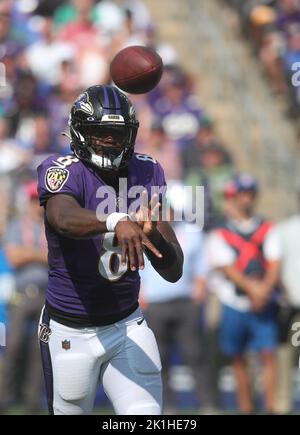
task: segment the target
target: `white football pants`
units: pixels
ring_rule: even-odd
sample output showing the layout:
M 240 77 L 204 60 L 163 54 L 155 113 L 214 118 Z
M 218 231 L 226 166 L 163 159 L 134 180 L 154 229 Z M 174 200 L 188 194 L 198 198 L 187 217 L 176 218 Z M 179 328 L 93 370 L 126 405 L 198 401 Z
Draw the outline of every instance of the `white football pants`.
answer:
M 50 414 L 61 415 L 90 414 L 93 409 L 97 387 L 101 381 L 105 391 L 117 415 L 160 415 L 162 411 L 161 363 L 157 344 L 153 332 L 149 328 L 139 307 L 135 312 L 125 319 L 109 326 L 88 328 L 72 328 L 65 326 L 50 319 L 45 309 L 42 313 L 39 336 L 49 409 Z

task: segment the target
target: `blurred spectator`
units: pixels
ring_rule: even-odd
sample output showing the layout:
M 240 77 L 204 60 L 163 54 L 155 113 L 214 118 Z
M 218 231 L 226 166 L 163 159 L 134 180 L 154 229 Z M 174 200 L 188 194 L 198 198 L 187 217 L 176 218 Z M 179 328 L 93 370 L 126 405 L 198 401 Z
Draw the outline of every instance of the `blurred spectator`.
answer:
M 101 28 L 105 35 L 112 37 L 120 32 L 124 25 L 125 19 L 125 11 L 115 3 L 109 0 L 101 0 L 95 7 L 96 15 L 96 19 L 97 25 Z
M 63 61 L 72 59 L 75 55 L 75 51 L 71 44 L 59 41 L 57 38 L 53 23 L 52 17 L 46 17 L 42 19 L 41 28 L 41 33 L 42 39 L 29 47 L 25 53 L 30 69 L 37 78 L 53 86 L 57 85 L 60 77 L 59 76 L 60 66 Z
M 139 0 L 125 0 L 123 6 L 125 10 L 129 10 L 131 12 L 133 19 L 133 24 L 135 28 L 135 29 L 139 30 L 141 29 L 145 30 L 151 23 L 152 22 L 150 14 L 148 9 L 143 1 Z
M 296 331 L 292 329 L 293 323 L 300 321 L 300 220 L 300 215 L 296 215 L 277 225 L 277 229 L 280 243 L 281 255 L 281 277 L 285 292 L 285 296 L 281 310 L 280 322 L 281 330 L 281 338 L 282 344 L 280 349 L 279 368 L 278 411 L 281 413 L 287 413 L 293 411 L 293 371 L 299 364 L 299 348 L 292 344 L 292 335 Z
M 0 257 L 0 314 L 0 323 L 4 323 L 7 327 L 8 323 L 7 312 L 7 305 L 9 301 L 12 297 L 15 291 L 15 280 L 12 271 L 11 267 L 8 262 L 3 248 L 3 239 L 1 240 Z
M 203 163 L 202 162 L 203 152 L 211 146 L 222 149 L 223 156 L 223 160 L 224 164 L 232 164 L 232 158 L 228 151 L 220 144 L 216 137 L 213 121 L 211 119 L 204 116 L 199 121 L 199 128 L 195 138 L 187 144 L 187 147 L 183 151 L 183 162 L 184 166 L 185 174 L 191 169 L 195 167 L 201 167 Z
M 290 77 L 292 74 L 293 69 L 292 71 L 293 64 L 300 61 L 300 24 L 299 22 L 299 26 L 295 27 L 293 31 L 289 36 L 287 42 L 287 49 L 285 53 L 283 58 L 284 66 L 286 72 Z
M 241 175 L 234 179 L 235 192 L 230 209 L 230 216 L 221 228 L 211 234 L 208 244 L 208 261 L 213 271 L 214 277 L 211 282 L 222 303 L 222 317 L 220 327 L 220 340 L 221 350 L 231 360 L 237 385 L 238 404 L 243 413 L 250 414 L 254 411 L 253 401 L 251 395 L 250 380 L 247 372 L 246 351 L 251 350 L 259 353 L 263 368 L 263 389 L 265 396 L 265 405 L 267 412 L 273 413 L 275 409 L 276 378 L 277 378 L 275 355 L 277 344 L 277 310 L 275 289 L 279 276 L 279 265 L 280 253 L 278 240 L 270 222 L 254 214 L 257 192 L 257 183 L 251 176 Z
M 47 253 L 43 222 L 43 213 L 39 205 L 36 182 L 31 182 L 25 185 L 25 190 L 29 202 L 27 210 L 23 210 L 23 215 L 12 220 L 5 237 L 5 247 L 8 260 L 15 271 L 16 285 L 17 292 L 10 302 L 9 311 L 9 328 L 5 353 L 4 370 L 0 394 L 0 406 L 2 412 L 17 402 L 20 397 L 24 399 L 28 413 L 34 413 L 40 408 L 41 380 L 41 370 L 38 345 L 36 337 L 36 330 L 41 310 L 44 300 L 44 291 L 48 281 Z
M 1 330 L 0 334 L 3 333 L 3 325 L 5 325 L 5 329 L 7 332 L 8 324 L 7 305 L 12 296 L 15 289 L 15 284 L 14 277 L 11 271 L 11 269 L 7 261 L 5 254 L 3 250 L 3 242 L 1 239 L 0 256 L 0 326 Z M 2 341 L 4 338 L 6 341 L 6 336 L 4 337 L 0 336 L 0 379 L 2 378 L 3 374 L 4 347 L 4 343 Z
M 13 16 L 13 5 L 12 1 L 8 0 L 2 0 L 0 3 L 0 61 L 4 63 L 5 67 L 6 77 L 7 82 L 14 82 L 16 78 L 16 74 L 18 66 L 20 54 L 23 52 L 25 46 L 24 41 L 18 33 L 16 26 L 12 26 L 13 22 L 12 20 Z
M 124 20 L 123 31 L 119 35 L 117 39 L 119 45 L 116 50 L 117 51 L 127 46 L 138 45 L 146 45 L 146 36 L 145 29 L 137 27 L 135 22 L 133 12 L 129 9 L 125 9 L 124 14 L 125 19 Z
M 279 10 L 279 15 L 277 21 L 277 29 L 287 35 L 289 35 L 292 27 L 296 24 L 300 24 L 300 4 L 299 0 L 278 0 Z
M 164 67 L 176 65 L 178 60 L 178 56 L 176 51 L 174 47 L 170 44 L 160 39 L 158 30 L 154 23 L 150 22 L 145 28 L 138 26 L 137 28 L 134 18 L 134 13 L 131 9 L 126 9 L 125 12 L 124 31 L 119 34 L 119 45 L 118 49 L 128 46 L 133 45 L 142 45 L 150 47 L 156 51 L 161 56 L 163 61 Z
M 176 412 L 176 405 L 173 393 L 170 386 L 169 377 L 170 358 L 175 345 L 182 354 L 184 362 L 191 368 L 196 382 L 196 392 L 198 400 L 202 407 L 202 411 L 212 411 L 212 402 L 208 372 L 208 362 L 205 358 L 205 330 L 200 328 L 200 308 L 206 297 L 206 267 L 203 252 L 203 234 L 192 225 L 184 222 L 175 222 L 173 226 L 185 256 L 183 276 L 177 283 L 173 284 L 167 282 L 160 277 L 154 269 L 148 266 L 141 272 L 142 286 L 142 299 L 145 309 L 146 317 L 156 336 L 161 357 L 162 365 L 162 374 L 164 393 L 164 401 L 165 413 L 170 414 Z
M 37 5 L 35 5 L 35 7 L 33 11 L 33 17 L 37 16 L 48 17 L 53 16 L 58 8 L 62 6 L 63 3 L 66 3 L 65 0 L 38 0 Z M 28 6 L 28 1 L 26 0 L 22 0 L 18 2 L 23 4 L 23 5 L 27 4 Z
M 137 94 L 135 95 L 130 95 L 130 98 L 135 108 L 140 124 L 137 136 L 136 144 L 136 148 L 138 152 L 145 148 L 147 146 L 147 142 L 149 138 L 151 127 L 153 120 L 153 113 L 151 108 L 145 95 L 143 94 Z
M 4 239 L 8 221 L 13 205 L 11 201 L 11 195 L 10 195 L 12 188 L 12 181 L 10 177 L 3 173 L 0 177 L 0 199 L 1 203 L 0 218 L 0 233 L 1 247 L 3 244 L 3 239 Z
M 154 49 L 162 58 L 164 66 L 170 66 L 178 64 L 178 55 L 174 47 L 170 44 L 160 39 L 158 29 L 154 24 L 150 24 L 147 28 L 145 33 L 146 37 L 146 41 L 145 45 L 146 45 Z
M 277 227 L 282 252 L 281 277 L 285 286 L 289 303 L 296 309 L 300 310 L 300 295 L 298 283 L 298 277 L 300 276 L 298 273 L 300 266 L 300 242 L 298 230 L 300 225 L 300 216 L 296 215 L 279 224 Z
M 70 110 L 73 103 L 81 91 L 78 74 L 73 63 L 71 62 L 64 62 L 62 66 L 59 84 L 47 101 L 47 110 L 51 136 L 55 139 L 55 152 L 65 154 L 70 153 L 70 144 L 61 134 L 67 127 Z
M 275 93 L 283 94 L 287 94 L 290 100 L 290 105 L 288 109 L 288 115 L 296 119 L 300 110 L 300 100 L 299 87 L 293 85 L 292 78 L 294 71 L 292 67 L 299 59 L 300 9 L 300 0 L 248 0 L 244 2 L 240 2 L 235 0 L 226 0 L 239 11 L 241 19 L 242 29 L 248 39 L 250 38 L 254 44 L 255 51 L 259 53 L 259 56 L 263 64 L 272 88 Z
M 172 140 L 176 141 L 181 149 L 185 148 L 188 142 L 196 137 L 199 126 L 199 120 L 203 115 L 203 111 L 194 95 L 192 93 L 192 88 L 191 77 L 179 67 L 174 67 L 165 71 L 160 86 L 161 96 L 151 103 L 155 116 L 161 118 L 163 127 L 166 133 Z
M 70 3 L 72 3 L 75 13 L 75 17 L 70 22 L 66 23 L 62 29 L 60 34 L 60 38 L 64 41 L 70 42 L 79 47 L 82 46 L 92 44 L 97 42 L 98 32 L 97 28 L 93 20 L 92 16 L 93 12 L 94 0 L 74 0 Z
M 204 119 L 200 124 L 200 128 L 195 139 L 189 143 L 187 147 L 183 151 L 184 173 L 184 177 L 186 184 L 194 186 L 200 185 L 205 187 L 210 200 L 210 205 L 208 210 L 206 210 L 206 220 L 210 229 L 216 226 L 222 221 L 223 197 L 223 193 L 224 185 L 232 178 L 233 174 L 232 158 L 224 146 L 217 141 L 212 122 L 208 119 Z
M 294 64 L 300 61 L 300 23 L 293 28 L 293 30 L 287 40 L 287 49 L 283 56 L 283 62 L 284 74 L 286 78 L 288 85 L 289 94 L 291 102 L 291 106 L 289 111 L 290 117 L 297 117 L 299 113 L 300 109 L 300 88 L 293 85 Z
M 138 150 L 139 151 L 146 154 L 159 161 L 164 169 L 166 180 L 182 180 L 182 165 L 181 154 L 177 144 L 173 141 L 169 139 L 165 132 L 163 127 L 159 119 L 154 119 L 152 123 L 149 136 L 147 141 L 144 147 L 139 147 Z
M 76 20 L 65 25 L 62 29 L 59 36 L 62 41 L 72 44 L 76 52 L 76 67 L 81 87 L 86 88 L 97 83 L 105 83 L 108 79 L 108 55 L 104 46 L 104 42 L 101 38 L 101 29 L 98 28 L 92 18 L 94 2 L 94 0 L 74 0 L 73 2 L 76 12 Z
M 0 147 L 1 151 L 0 170 L 0 174 L 10 174 L 14 171 L 22 169 L 29 162 L 30 156 L 29 152 L 23 149 L 19 141 L 9 136 L 9 121 L 5 118 L 0 118 Z
M 226 219 L 231 219 L 229 218 L 235 219 L 235 204 L 236 188 L 236 184 L 234 178 L 233 178 L 227 182 L 224 186 L 223 193 L 224 198 L 223 202 L 222 211 L 223 209 L 223 214 Z
M 35 28 L 31 15 L 36 5 L 35 1 L 20 0 L 14 1 L 15 0 L 10 0 L 11 6 L 11 17 L 12 21 L 11 32 L 12 36 L 22 42 L 22 44 L 26 47 L 36 41 L 39 37 L 38 31 Z M 5 3 L 2 0 L 1 3 Z
M 119 35 L 120 40 L 119 43 L 119 49 L 120 49 L 126 46 L 135 45 L 142 45 L 150 47 L 156 51 L 161 56 L 163 61 L 164 67 L 177 64 L 178 58 L 177 52 L 172 45 L 164 41 L 159 38 L 158 30 L 153 23 L 149 23 L 146 28 L 137 28 L 134 19 L 133 12 L 130 10 L 126 10 L 125 13 L 126 20 L 125 21 L 124 31 Z
M 77 21 L 80 14 L 85 15 L 89 21 L 96 21 L 96 12 L 93 6 L 94 6 L 95 0 L 86 0 L 88 1 L 80 0 L 70 0 L 57 7 L 54 13 L 54 21 L 57 28 L 62 28 L 67 25 L 73 23 Z
M 287 88 L 283 71 L 281 58 L 283 54 L 284 50 L 284 42 L 281 37 L 281 35 L 269 29 L 265 33 L 262 42 L 262 46 L 260 52 L 260 57 L 263 63 L 271 85 L 274 92 L 278 93 L 282 93 L 286 92 Z
M 33 153 L 29 167 L 34 174 L 36 169 L 42 161 L 46 159 L 49 155 L 54 153 L 57 148 L 53 142 L 50 127 L 48 120 L 46 116 L 42 114 L 36 116 L 35 121 L 35 130 L 34 141 L 32 145 L 32 153 Z
M 10 135 L 15 136 L 20 143 L 25 147 L 29 147 L 32 142 L 34 137 L 34 118 L 37 113 L 41 112 L 45 112 L 46 106 L 46 101 L 48 94 L 48 90 L 42 86 L 42 85 L 31 72 L 23 71 L 18 74 L 18 79 L 15 86 L 13 99 L 7 111 L 7 116 L 10 121 Z

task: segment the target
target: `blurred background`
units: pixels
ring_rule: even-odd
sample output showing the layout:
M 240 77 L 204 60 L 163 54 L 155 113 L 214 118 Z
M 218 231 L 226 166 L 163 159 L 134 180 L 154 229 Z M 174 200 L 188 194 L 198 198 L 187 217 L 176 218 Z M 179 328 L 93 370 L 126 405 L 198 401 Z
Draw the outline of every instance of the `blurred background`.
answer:
M 0 413 L 45 413 L 45 400 L 39 354 L 36 345 L 36 330 L 47 280 L 46 246 L 43 234 L 43 216 L 38 204 L 35 181 L 37 165 L 51 154 L 70 154 L 69 140 L 60 133 L 66 130 L 71 103 L 89 85 L 111 83 L 108 64 L 119 50 L 130 45 L 152 46 L 162 57 L 165 68 L 161 82 L 156 89 L 145 95 L 130 96 L 136 107 L 140 123 L 136 150 L 158 159 L 163 166 L 170 189 L 170 201 L 175 209 L 180 203 L 182 185 L 203 185 L 205 189 L 205 226 L 200 235 L 189 241 L 182 233 L 182 228 L 176 228 L 191 266 L 180 285 L 170 290 L 158 277 L 145 274 L 141 300 L 150 324 L 155 330 L 165 368 L 166 412 L 171 413 L 300 413 L 300 376 L 298 368 L 299 351 L 290 336 L 297 331 L 296 320 L 300 313 L 300 182 L 299 178 L 300 88 L 294 80 L 300 67 L 300 2 L 296 0 L 0 0 L 0 323 L 6 325 L 6 346 L 0 346 Z M 276 249 L 281 271 L 277 308 L 272 320 L 276 331 L 275 354 L 269 378 L 269 397 L 265 398 L 269 362 L 244 349 L 252 380 L 253 409 L 245 409 L 237 393 L 237 373 L 222 346 L 221 321 L 224 302 L 221 296 L 223 283 L 214 281 L 214 252 L 210 253 L 208 240 L 226 220 L 233 219 L 238 193 L 243 190 L 243 184 L 236 174 L 248 173 L 255 186 L 256 213 L 272 220 L 280 248 Z M 110 413 L 111 409 L 100 387 L 97 399 L 97 412 Z M 152 292 L 154 278 L 160 291 Z

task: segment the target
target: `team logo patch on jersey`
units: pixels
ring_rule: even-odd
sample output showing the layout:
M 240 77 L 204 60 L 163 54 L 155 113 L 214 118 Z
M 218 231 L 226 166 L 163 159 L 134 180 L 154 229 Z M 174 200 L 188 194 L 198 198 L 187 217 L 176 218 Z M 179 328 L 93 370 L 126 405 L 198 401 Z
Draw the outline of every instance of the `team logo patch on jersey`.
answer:
M 45 182 L 47 189 L 51 192 L 56 192 L 60 190 L 66 182 L 69 176 L 69 171 L 66 169 L 61 168 L 57 167 L 52 167 L 47 170 L 45 178 Z
M 62 342 L 62 348 L 67 351 L 68 349 L 69 351 L 71 347 L 71 343 L 70 340 L 65 340 L 63 341 Z

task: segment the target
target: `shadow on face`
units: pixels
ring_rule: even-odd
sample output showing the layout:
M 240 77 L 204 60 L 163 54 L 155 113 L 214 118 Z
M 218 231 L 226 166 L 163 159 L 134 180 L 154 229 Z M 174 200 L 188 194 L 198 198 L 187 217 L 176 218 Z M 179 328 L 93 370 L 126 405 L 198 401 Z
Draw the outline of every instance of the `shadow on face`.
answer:
M 237 193 L 234 199 L 234 204 L 238 211 L 243 214 L 250 216 L 253 214 L 256 203 L 257 195 L 255 191 L 251 190 L 246 190 Z

